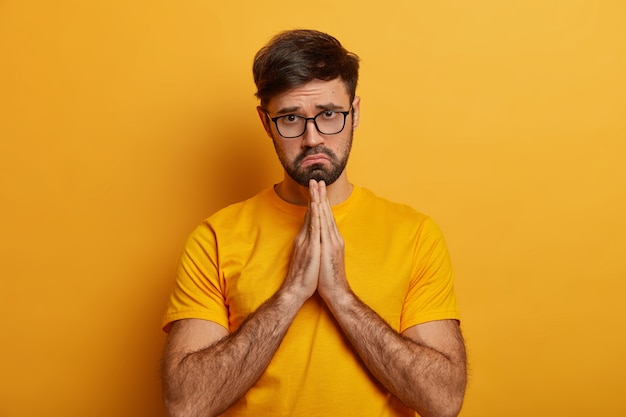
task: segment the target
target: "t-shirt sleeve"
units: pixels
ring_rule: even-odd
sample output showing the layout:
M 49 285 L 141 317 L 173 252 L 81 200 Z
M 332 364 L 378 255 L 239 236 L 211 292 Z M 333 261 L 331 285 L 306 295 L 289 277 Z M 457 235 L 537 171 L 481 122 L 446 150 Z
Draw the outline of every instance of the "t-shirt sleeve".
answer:
M 447 247 L 442 232 L 432 219 L 426 218 L 418 232 L 413 261 L 413 273 L 403 307 L 400 330 L 403 331 L 415 325 L 435 320 L 452 319 L 461 319 L 454 290 L 454 276 Z
M 229 328 L 228 312 L 223 293 L 223 278 L 220 273 L 216 235 L 206 220 L 194 230 L 187 240 L 181 255 L 178 266 L 176 280 L 162 324 L 165 332 L 169 331 L 170 324 L 177 320 L 191 318 L 210 320 L 223 326 L 227 329 Z

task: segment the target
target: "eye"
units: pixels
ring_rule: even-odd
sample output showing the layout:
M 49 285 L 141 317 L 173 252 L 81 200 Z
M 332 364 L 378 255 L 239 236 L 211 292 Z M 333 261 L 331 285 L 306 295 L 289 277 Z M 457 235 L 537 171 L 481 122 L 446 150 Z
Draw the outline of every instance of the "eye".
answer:
M 297 123 L 299 120 L 300 118 L 301 117 L 293 114 L 291 114 L 283 117 L 282 119 L 284 123 Z
M 335 117 L 336 117 L 337 113 L 335 111 L 327 110 L 322 113 L 322 117 L 325 119 L 331 119 Z

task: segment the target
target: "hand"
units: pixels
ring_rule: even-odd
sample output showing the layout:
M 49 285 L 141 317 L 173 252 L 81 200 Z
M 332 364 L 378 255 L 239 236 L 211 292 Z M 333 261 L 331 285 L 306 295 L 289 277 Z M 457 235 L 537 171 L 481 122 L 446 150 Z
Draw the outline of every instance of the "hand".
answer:
M 344 247 L 344 241 L 337 227 L 326 192 L 326 184 L 321 180 L 317 185 L 316 194 L 319 194 L 320 206 L 319 211 L 320 217 L 321 260 L 318 287 L 318 291 L 321 297 L 328 303 L 337 297 L 350 291 L 345 272 Z
M 311 297 L 317 289 L 320 268 L 321 250 L 320 223 L 320 198 L 318 186 L 316 181 L 310 180 L 310 192 L 311 196 L 303 224 L 295 239 L 288 273 L 282 288 L 286 291 L 293 292 L 303 301 Z

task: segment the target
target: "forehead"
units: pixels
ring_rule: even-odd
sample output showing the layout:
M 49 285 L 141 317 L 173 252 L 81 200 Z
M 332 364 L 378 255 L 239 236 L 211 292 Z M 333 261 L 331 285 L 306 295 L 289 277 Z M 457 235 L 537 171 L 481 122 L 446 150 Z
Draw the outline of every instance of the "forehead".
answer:
M 349 95 L 344 82 L 339 78 L 329 81 L 317 80 L 313 80 L 307 83 L 289 90 L 270 99 L 266 107 L 271 111 L 275 111 L 285 108 L 296 108 L 304 110 L 309 107 L 314 107 L 317 105 L 324 105 L 331 104 L 348 107 L 349 105 Z

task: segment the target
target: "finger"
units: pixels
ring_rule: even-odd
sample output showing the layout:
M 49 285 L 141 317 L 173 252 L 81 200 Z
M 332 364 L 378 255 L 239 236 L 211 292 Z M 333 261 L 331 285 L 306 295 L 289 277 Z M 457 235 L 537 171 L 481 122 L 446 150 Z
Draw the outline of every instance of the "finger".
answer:
M 322 180 L 317 183 L 318 187 L 319 198 L 321 202 L 326 202 L 328 199 L 327 194 L 327 190 L 326 186 L 325 181 Z
M 320 191 L 320 200 L 323 207 L 324 214 L 322 220 L 326 223 L 325 225 L 330 233 L 335 236 L 339 234 L 330 202 L 327 196 L 327 189 L 324 181 L 320 181 L 319 185 Z
M 330 237 L 328 227 L 327 215 L 322 203 L 320 203 L 320 228 L 319 226 L 320 234 L 320 238 L 322 253 L 326 252 L 326 248 L 330 248 Z
M 322 244 L 322 246 L 328 249 L 332 248 L 334 246 L 334 242 L 337 235 L 335 231 L 334 219 L 332 213 L 328 204 L 324 202 L 319 203 L 320 207 L 320 237 Z
M 332 210 L 330 206 L 330 201 L 328 201 L 328 191 L 326 188 L 326 184 L 324 181 L 320 181 L 319 183 L 320 205 L 322 206 L 321 210 L 322 214 L 321 215 L 321 219 L 324 223 L 324 227 L 328 228 L 331 226 L 330 222 L 334 220 Z
M 319 195 L 319 191 L 317 183 L 315 180 L 310 180 L 309 184 L 310 198 L 308 207 L 310 212 L 309 227 L 309 236 L 311 239 L 319 241 L 320 213 Z
M 311 201 L 310 205 L 310 213 L 311 211 L 310 219 L 309 228 L 308 226 L 309 232 L 309 238 L 311 242 L 315 244 L 319 244 L 320 240 L 320 203 Z
M 313 179 L 311 179 L 309 183 L 310 201 L 313 202 L 319 202 L 320 200 L 320 194 L 319 186 L 318 182 Z

